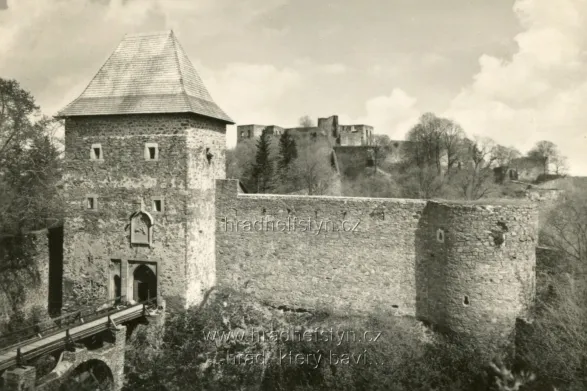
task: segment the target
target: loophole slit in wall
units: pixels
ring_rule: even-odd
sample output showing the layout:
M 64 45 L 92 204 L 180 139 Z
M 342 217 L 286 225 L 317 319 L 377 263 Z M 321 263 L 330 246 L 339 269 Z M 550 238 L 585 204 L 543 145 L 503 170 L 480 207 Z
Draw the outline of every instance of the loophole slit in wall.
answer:
M 469 297 L 466 295 L 465 295 L 463 300 L 463 304 L 466 306 L 468 306 L 470 304 Z
M 445 233 L 443 229 L 441 228 L 440 227 L 437 231 L 436 236 L 437 241 L 440 243 L 444 243 L 445 237 Z

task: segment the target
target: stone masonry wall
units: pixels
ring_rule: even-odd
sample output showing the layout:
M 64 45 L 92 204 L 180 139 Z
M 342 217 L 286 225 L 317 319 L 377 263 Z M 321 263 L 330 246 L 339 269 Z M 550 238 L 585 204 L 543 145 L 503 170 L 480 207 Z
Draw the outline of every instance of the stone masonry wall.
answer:
M 237 196 L 237 180 L 219 180 L 217 184 L 217 207 L 216 248 L 218 284 L 250 291 L 260 298 L 278 305 L 314 309 L 322 307 L 342 311 L 349 309 L 356 311 L 397 310 L 414 315 L 416 295 L 414 234 L 426 202 L 419 200 L 242 194 Z M 247 230 L 246 222 L 260 222 L 274 220 L 274 228 L 259 232 Z M 351 232 L 332 232 L 343 228 Z M 293 229 L 294 217 L 299 224 Z M 346 221 L 344 228 L 341 220 Z M 308 227 L 309 218 L 312 226 Z
M 340 172 L 344 176 L 352 178 L 363 172 L 367 166 L 368 160 L 372 147 L 366 146 L 335 146 L 334 149 Z
M 514 329 L 516 317 L 525 315 L 535 291 L 535 256 L 537 212 L 533 204 L 519 203 L 488 205 L 393 199 L 290 196 L 237 194 L 237 182 L 233 180 L 217 181 L 217 270 L 219 284 L 249 291 L 261 299 L 279 305 L 312 309 L 323 307 L 339 312 L 399 311 L 428 321 L 446 330 L 475 337 L 487 334 L 501 339 Z M 353 232 L 333 232 L 332 223 L 326 233 L 317 228 L 321 222 L 332 221 L 339 229 L 341 220 L 347 221 L 346 228 Z M 303 230 L 300 221 L 312 221 L 313 231 Z M 294 230 L 292 221 L 299 222 Z
M 187 187 L 189 191 L 187 210 L 187 294 L 188 305 L 199 303 L 203 298 L 206 291 L 215 285 L 216 281 L 215 240 L 215 178 L 221 179 L 225 178 L 225 131 L 219 131 L 203 129 L 189 129 L 187 136 L 188 160 L 188 168 Z
M 416 234 L 417 262 L 417 316 L 449 331 L 474 337 L 482 336 L 492 342 L 507 339 L 515 326 L 516 318 L 526 316 L 534 299 L 538 213 L 535 207 L 529 203 L 499 204 L 489 205 L 430 201 L 425 208 Z
M 186 305 L 186 294 L 190 283 L 186 263 L 188 232 L 186 209 L 193 199 L 200 196 L 194 189 L 196 184 L 190 176 L 188 167 L 193 159 L 188 153 L 188 144 L 195 142 L 193 134 L 204 128 L 222 134 L 226 127 L 218 121 L 196 116 L 195 115 L 148 115 L 68 118 L 65 127 L 65 147 L 67 170 L 64 189 L 69 205 L 64 230 L 64 308 L 103 301 L 113 298 L 113 284 L 110 277 L 111 269 L 119 269 L 123 280 L 122 294 L 130 298 L 132 294 L 132 271 L 138 262 L 146 263 L 157 272 L 158 284 L 158 295 L 163 296 L 169 305 L 182 307 Z M 154 220 L 152 246 L 130 246 L 130 216 L 141 208 L 141 201 Z M 144 159 L 144 143 L 158 143 L 160 159 L 151 161 Z M 94 143 L 101 143 L 104 160 L 90 160 L 90 148 Z M 88 194 L 97 196 L 97 210 L 88 210 L 85 204 Z M 163 199 L 163 212 L 153 211 L 153 198 Z M 215 144 L 211 153 L 219 157 L 224 156 Z
M 126 326 L 120 324 L 116 330 L 109 331 L 110 335 L 104 346 L 95 350 L 89 350 L 86 348 L 76 348 L 75 351 L 64 351 L 62 354 L 62 359 L 52 371 L 44 377 L 37 379 L 36 391 L 56 391 L 62 389 L 63 384 L 74 371 L 83 363 L 95 363 L 99 361 L 107 366 L 112 377 L 112 391 L 118 391 L 122 389 L 124 382 L 124 368 L 126 337 Z

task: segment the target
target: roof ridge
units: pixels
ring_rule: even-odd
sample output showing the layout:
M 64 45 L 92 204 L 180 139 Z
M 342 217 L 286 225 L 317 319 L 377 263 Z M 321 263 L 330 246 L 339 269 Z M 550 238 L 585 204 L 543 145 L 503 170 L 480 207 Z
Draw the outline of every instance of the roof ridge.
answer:
M 128 33 L 124 35 L 124 38 L 129 37 L 142 37 L 151 36 L 164 35 L 168 35 L 173 34 L 173 30 L 171 29 L 167 29 L 169 30 L 165 30 L 146 32 L 132 33 Z
M 182 92 L 183 98 L 188 107 L 191 107 L 191 103 L 189 100 L 184 81 L 184 77 L 179 59 L 178 50 L 179 43 L 174 34 L 172 29 L 170 33 L 170 38 L 172 41 L 175 62 L 180 79 L 179 81 Z

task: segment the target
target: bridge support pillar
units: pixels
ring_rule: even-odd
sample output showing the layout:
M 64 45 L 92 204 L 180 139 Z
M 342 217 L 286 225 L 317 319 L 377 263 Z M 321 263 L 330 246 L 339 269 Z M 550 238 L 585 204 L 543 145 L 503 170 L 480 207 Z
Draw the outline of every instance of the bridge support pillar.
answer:
M 35 367 L 26 366 L 7 370 L 4 375 L 4 391 L 31 391 L 35 390 L 36 375 L 36 371 Z
M 113 357 L 111 364 L 110 362 L 111 370 L 113 375 L 114 383 L 114 387 L 113 389 L 117 391 L 122 389 L 124 382 L 124 366 L 125 358 L 126 336 L 126 326 L 118 325 L 116 329 L 112 330 L 114 341 L 115 349 L 117 353 Z

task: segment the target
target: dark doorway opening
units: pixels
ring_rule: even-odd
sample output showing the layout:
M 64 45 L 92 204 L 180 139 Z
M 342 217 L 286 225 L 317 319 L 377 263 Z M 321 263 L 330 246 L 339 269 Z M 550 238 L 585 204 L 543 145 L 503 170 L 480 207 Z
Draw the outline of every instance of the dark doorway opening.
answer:
M 157 298 L 157 281 L 155 273 L 146 265 L 140 265 L 135 270 L 133 275 L 134 279 L 133 294 L 134 301 L 141 302 Z
M 115 275 L 113 279 L 114 285 L 114 296 L 115 300 L 114 304 L 116 305 L 121 303 L 121 280 L 120 276 L 116 275 Z
M 49 257 L 48 296 L 48 310 L 50 316 L 60 316 L 62 307 L 63 293 L 63 226 L 52 228 L 48 230 Z

